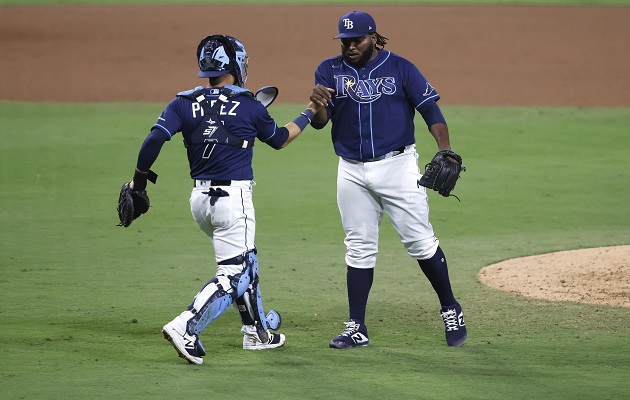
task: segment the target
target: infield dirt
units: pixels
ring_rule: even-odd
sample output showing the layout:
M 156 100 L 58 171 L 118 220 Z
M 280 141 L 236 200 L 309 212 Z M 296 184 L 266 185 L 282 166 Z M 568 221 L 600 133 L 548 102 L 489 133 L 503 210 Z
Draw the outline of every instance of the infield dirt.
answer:
M 243 41 L 250 56 L 250 77 L 247 85 L 251 90 L 270 84 L 280 88 L 279 103 L 305 103 L 313 84 L 315 68 L 320 61 L 339 52 L 339 45 L 335 40 L 338 18 L 350 9 L 340 6 L 118 6 L 0 7 L 0 71 L 2 75 L 0 99 L 35 101 L 169 101 L 177 92 L 205 83 L 197 77 L 196 47 L 201 38 L 214 33 L 230 34 Z M 375 16 L 378 31 L 390 39 L 386 48 L 408 58 L 417 65 L 442 96 L 441 104 L 462 105 L 513 105 L 630 107 L 630 7 L 398 6 L 367 6 L 363 8 Z
M 315 68 L 320 61 L 339 52 L 339 44 L 333 40 L 339 16 L 351 10 L 344 6 L 254 6 L 117 6 L 0 7 L 0 99 L 21 101 L 106 102 L 112 101 L 167 102 L 178 92 L 206 83 L 197 78 L 196 47 L 201 38 L 214 33 L 228 34 L 243 40 L 250 57 L 250 77 L 246 86 L 252 90 L 269 84 L 280 88 L 279 103 L 308 103 Z M 417 65 L 442 96 L 440 104 L 457 105 L 614 107 L 630 107 L 630 7 L 444 6 L 366 6 L 362 8 L 376 18 L 378 33 L 390 38 L 386 49 L 405 56 Z M 568 252 L 559 257 L 510 260 L 510 266 L 483 269 L 480 275 L 482 281 L 499 289 L 530 296 L 579 301 L 613 298 L 613 305 L 628 306 L 628 277 L 630 246 L 615 249 Z M 601 272 L 609 292 L 603 296 L 593 284 Z M 533 285 L 533 293 L 523 290 Z

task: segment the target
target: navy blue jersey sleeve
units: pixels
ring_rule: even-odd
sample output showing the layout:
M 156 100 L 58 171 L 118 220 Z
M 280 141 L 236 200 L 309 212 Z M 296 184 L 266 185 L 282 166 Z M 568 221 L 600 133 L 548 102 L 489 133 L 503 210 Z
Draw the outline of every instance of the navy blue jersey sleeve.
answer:
M 414 108 L 418 109 L 426 102 L 431 100 L 437 102 L 440 98 L 440 96 L 433 86 L 426 79 L 415 65 L 407 60 L 401 58 L 402 63 L 401 64 L 405 70 L 402 76 L 404 76 L 404 85 L 407 97 Z
M 288 138 L 289 134 L 288 130 L 284 127 L 279 127 L 274 120 L 269 114 L 266 108 L 261 103 L 255 114 L 255 122 L 258 133 L 257 138 L 268 145 L 275 149 L 281 149 Z
M 171 101 L 163 111 L 156 122 L 152 127 L 152 130 L 157 128 L 167 134 L 170 140 L 171 137 L 178 132 L 182 131 L 183 122 L 181 116 L 184 115 L 182 108 L 183 98 L 177 97 Z
M 441 123 L 446 124 L 445 119 L 438 105 L 433 99 L 428 99 L 430 100 L 424 101 L 422 105 L 417 108 L 419 112 L 422 116 L 428 128 L 437 123 Z
M 149 170 L 157 158 L 163 145 L 166 141 L 170 140 L 170 136 L 164 131 L 158 128 L 153 128 L 146 138 L 139 152 L 137 163 L 137 169 L 145 172 Z

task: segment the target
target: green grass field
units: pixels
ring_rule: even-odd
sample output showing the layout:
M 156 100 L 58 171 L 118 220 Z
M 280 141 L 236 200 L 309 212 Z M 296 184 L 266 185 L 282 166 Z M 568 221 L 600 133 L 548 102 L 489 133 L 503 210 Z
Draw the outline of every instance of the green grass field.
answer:
M 630 244 L 629 109 L 444 107 L 455 149 L 463 156 L 467 169 L 455 190 L 462 202 L 431 194 L 432 222 L 448 257 L 453 286 L 466 311 L 469 339 L 462 348 L 447 348 L 434 294 L 415 262 L 407 256 L 390 224 L 384 220 L 375 282 L 368 308 L 371 347 L 346 351 L 328 349 L 328 341 L 340 331 L 347 316 L 343 236 L 335 201 L 336 161 L 328 133 L 309 129 L 285 150 L 275 151 L 260 144 L 255 147 L 255 201 L 258 219 L 257 240 L 265 304 L 282 312 L 287 345 L 269 352 L 241 351 L 240 321 L 231 309 L 201 335 L 209 354 L 201 366 L 187 365 L 160 335 L 161 326 L 186 307 L 202 283 L 215 274 L 211 244 L 190 217 L 188 199 L 191 184 L 181 137 L 167 144 L 153 169 L 161 175 L 157 185 L 149 187 L 153 208 L 127 229 L 117 227 L 115 207 L 121 183 L 131 178 L 139 146 L 164 105 L 160 104 L 53 104 L 0 102 L 3 131 L 0 137 L 0 324 L 0 399 L 181 399 L 185 398 L 344 399 L 626 399 L 630 389 L 630 309 L 594 305 L 533 300 L 490 289 L 481 284 L 476 276 L 481 267 L 508 258 L 567 249 Z M 430 160 L 436 147 L 420 120 L 417 135 L 422 165 Z M 272 114 L 281 124 L 291 119 L 302 107 L 279 104 L 271 107 Z
M 121 184 L 131 178 L 140 144 L 165 104 L 67 104 L 0 102 L 0 399 L 312 399 L 627 399 L 630 392 L 630 309 L 577 303 L 534 300 L 487 288 L 476 277 L 481 267 L 509 258 L 569 249 L 630 244 L 630 109 L 442 107 L 450 126 L 453 148 L 463 156 L 467 169 L 455 189 L 462 202 L 430 193 L 432 223 L 447 255 L 455 294 L 465 308 L 470 340 L 461 348 L 446 347 L 435 294 L 414 261 L 409 258 L 387 219 L 382 225 L 376 277 L 368 308 L 370 347 L 345 351 L 328 349 L 328 341 L 339 333 L 347 316 L 343 235 L 335 200 L 336 159 L 328 133 L 310 129 L 286 149 L 278 152 L 258 143 L 255 152 L 257 239 L 265 306 L 282 312 L 286 346 L 268 352 L 246 352 L 241 349 L 240 321 L 232 309 L 211 324 L 201 336 L 209 353 L 202 366 L 193 366 L 178 358 L 159 330 L 188 304 L 199 288 L 216 271 L 211 244 L 190 217 L 188 198 L 191 185 L 181 136 L 166 145 L 154 168 L 160 175 L 158 185 L 149 187 L 153 209 L 127 229 L 117 227 L 116 202 Z M 629 5 L 630 0 L 504 0 L 350 1 L 265 0 L 269 4 L 480 4 Z M 253 0 L 0 0 L 0 5 L 115 4 L 251 4 Z M 417 136 L 422 165 L 429 161 L 437 148 L 419 120 Z M 280 124 L 292 119 L 303 106 L 276 104 L 269 109 Z

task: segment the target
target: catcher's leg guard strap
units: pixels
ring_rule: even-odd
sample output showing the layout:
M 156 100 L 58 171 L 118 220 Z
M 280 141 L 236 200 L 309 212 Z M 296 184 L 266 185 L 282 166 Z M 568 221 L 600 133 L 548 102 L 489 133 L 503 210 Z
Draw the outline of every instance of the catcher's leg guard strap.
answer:
M 237 298 L 233 304 L 235 308 L 238 312 L 241 319 L 243 325 L 248 325 L 255 326 L 255 321 L 252 312 L 251 307 L 248 306 L 249 300 L 247 299 L 250 293 L 246 292 L 242 297 Z

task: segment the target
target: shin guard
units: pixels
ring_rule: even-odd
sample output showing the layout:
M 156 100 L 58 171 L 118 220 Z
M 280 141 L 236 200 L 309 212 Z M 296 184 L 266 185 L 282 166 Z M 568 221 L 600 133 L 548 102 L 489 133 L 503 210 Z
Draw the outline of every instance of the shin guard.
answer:
M 249 309 L 251 310 L 254 317 L 259 338 L 264 342 L 268 341 L 268 329 L 276 330 L 280 328 L 281 322 L 281 316 L 277 311 L 272 310 L 267 314 L 265 315 L 262 303 L 262 296 L 259 285 L 258 268 L 258 262 L 255 252 L 251 251 L 246 254 L 246 267 L 249 271 L 251 278 L 251 286 L 249 290 L 249 296 L 243 296 Z
M 195 315 L 187 322 L 187 330 L 189 334 L 199 335 L 210 323 L 224 312 L 231 304 L 233 300 L 230 287 L 228 287 L 229 291 L 225 290 L 220 281 L 219 277 L 215 277 L 206 284 L 197 295 L 193 303 L 189 309 Z
M 268 336 L 268 329 L 277 330 L 281 324 L 281 317 L 274 309 L 265 315 L 262 305 L 262 297 L 258 282 L 258 262 L 254 250 L 229 260 L 222 265 L 233 264 L 238 265 L 239 260 L 245 265 L 240 273 L 233 275 L 219 275 L 207 282 L 197 295 L 188 309 L 194 314 L 187 324 L 187 330 L 189 334 L 198 335 L 215 319 L 225 312 L 236 299 L 241 298 L 248 312 L 254 320 L 260 339 L 266 343 Z

